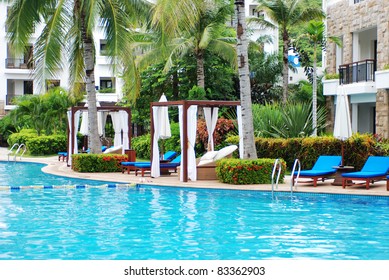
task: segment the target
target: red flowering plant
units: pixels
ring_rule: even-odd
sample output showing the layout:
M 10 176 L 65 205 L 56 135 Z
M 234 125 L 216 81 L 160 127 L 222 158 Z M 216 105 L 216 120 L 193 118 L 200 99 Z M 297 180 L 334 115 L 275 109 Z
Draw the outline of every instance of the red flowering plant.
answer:
M 219 181 L 224 183 L 241 185 L 248 184 L 270 184 L 272 179 L 271 178 L 275 159 L 262 158 L 260 159 L 251 160 L 231 159 L 223 159 L 217 162 L 216 173 Z M 281 160 L 282 167 L 279 181 L 281 184 L 284 180 L 286 167 L 285 161 Z
M 224 140 L 232 133 L 236 130 L 233 120 L 223 118 L 219 118 L 216 124 L 216 126 L 213 134 L 215 150 L 222 148 L 221 144 L 226 142 Z M 197 123 L 196 149 L 196 153 L 202 154 L 207 151 L 208 145 L 208 139 L 209 137 L 207 129 L 205 119 L 199 119 Z
M 129 160 L 127 155 L 109 154 L 76 154 L 72 156 L 73 170 L 79 172 L 117 172 L 121 171 L 121 162 Z

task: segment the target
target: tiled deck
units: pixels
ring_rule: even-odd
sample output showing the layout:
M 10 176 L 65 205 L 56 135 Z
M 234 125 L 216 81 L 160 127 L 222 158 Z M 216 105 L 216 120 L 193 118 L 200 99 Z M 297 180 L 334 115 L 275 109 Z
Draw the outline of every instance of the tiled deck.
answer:
M 216 188 L 242 190 L 262 190 L 271 191 L 272 187 L 271 185 L 234 185 L 224 184 L 217 181 L 212 181 L 180 182 L 178 176 L 175 174 L 163 176 L 156 178 L 151 178 L 148 174 L 145 177 L 135 176 L 133 172 L 130 174 L 118 172 L 114 173 L 82 173 L 74 172 L 71 168 L 67 166 L 66 162 L 58 161 L 58 156 L 53 157 L 31 158 L 22 158 L 22 161 L 26 161 L 39 162 L 49 164 L 42 169 L 45 172 L 57 175 L 64 176 L 88 179 L 93 179 L 105 181 L 144 184 L 164 186 L 181 187 L 206 188 Z M 340 186 L 331 186 L 332 180 L 328 180 L 324 182 L 318 182 L 318 186 L 316 188 L 309 184 L 298 184 L 294 191 L 299 192 L 331 193 L 344 194 L 369 195 L 389 196 L 389 192 L 386 189 L 386 182 L 384 181 L 377 182 L 371 185 L 369 190 L 366 190 L 364 186 L 354 186 L 344 189 Z M 290 177 L 286 176 L 284 184 L 279 184 L 278 189 L 280 191 L 290 191 Z M 7 160 L 7 150 L 4 148 L 0 148 L 0 160 Z

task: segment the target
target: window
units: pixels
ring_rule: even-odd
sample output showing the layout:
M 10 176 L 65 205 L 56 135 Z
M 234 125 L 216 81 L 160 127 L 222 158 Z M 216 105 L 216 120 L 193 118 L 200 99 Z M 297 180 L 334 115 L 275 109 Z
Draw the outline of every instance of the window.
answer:
M 101 56 L 105 56 L 107 55 L 107 51 L 106 46 L 107 48 L 107 44 L 106 40 L 100 40 L 100 54 Z
M 100 87 L 99 92 L 111 93 L 115 92 L 115 82 L 114 78 L 100 78 Z
M 47 91 L 51 89 L 52 88 L 61 86 L 60 85 L 60 80 L 46 80 L 46 89 Z
M 25 95 L 29 94 L 33 94 L 33 82 L 32 80 L 28 80 L 23 82 L 24 92 Z

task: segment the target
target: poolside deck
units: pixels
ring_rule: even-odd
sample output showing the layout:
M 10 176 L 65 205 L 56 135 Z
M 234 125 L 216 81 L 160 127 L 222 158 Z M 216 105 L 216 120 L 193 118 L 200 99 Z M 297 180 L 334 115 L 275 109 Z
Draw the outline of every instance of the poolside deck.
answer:
M 158 178 L 151 178 L 148 174 L 144 177 L 137 176 L 130 174 L 118 172 L 114 173 L 82 173 L 74 172 L 71 168 L 67 166 L 66 162 L 58 161 L 58 156 L 51 157 L 31 158 L 22 158 L 22 161 L 26 161 L 46 163 L 48 165 L 42 169 L 43 171 L 51 174 L 79 178 L 128 183 L 132 183 L 178 187 L 233 189 L 236 190 L 262 190 L 271 191 L 272 185 L 234 185 L 224 184 L 214 180 L 210 181 L 203 180 L 194 182 L 180 182 L 177 174 L 166 175 Z M 386 181 L 380 181 L 370 185 L 370 189 L 366 190 L 364 186 L 352 186 L 344 189 L 340 186 L 331 186 L 332 180 L 328 180 L 324 182 L 319 182 L 316 188 L 309 184 L 299 184 L 294 189 L 295 192 L 331 193 L 338 194 L 369 195 L 389 196 L 389 191 L 386 190 Z M 286 176 L 284 184 L 279 184 L 278 191 L 290 191 L 291 187 L 290 182 L 290 176 Z M 8 160 L 6 148 L 0 148 L 0 160 Z

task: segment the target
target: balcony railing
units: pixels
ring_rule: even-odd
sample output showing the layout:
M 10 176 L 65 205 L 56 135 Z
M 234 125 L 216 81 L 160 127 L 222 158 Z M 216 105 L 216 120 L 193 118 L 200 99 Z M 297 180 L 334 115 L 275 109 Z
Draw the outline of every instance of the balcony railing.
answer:
M 8 58 L 5 60 L 5 64 L 6 68 L 13 69 L 34 69 L 34 64 L 31 62 L 26 62 L 26 60 L 22 58 L 23 59 L 12 58 Z
M 339 84 L 348 84 L 362 82 L 370 81 L 374 81 L 375 77 L 376 61 L 372 59 L 366 59 L 366 60 L 355 62 L 349 64 L 339 65 Z

